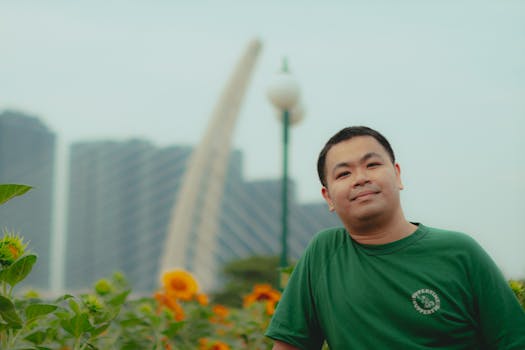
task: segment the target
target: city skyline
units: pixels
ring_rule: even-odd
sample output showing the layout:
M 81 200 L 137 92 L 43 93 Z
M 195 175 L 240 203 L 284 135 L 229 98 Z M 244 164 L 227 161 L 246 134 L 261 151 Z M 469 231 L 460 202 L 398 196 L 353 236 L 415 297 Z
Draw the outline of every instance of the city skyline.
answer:
M 26 2 L 3 2 L 0 6 L 0 38 L 5 48 L 0 67 L 0 109 L 14 108 L 43 116 L 58 135 L 57 143 L 64 146 L 75 140 L 146 138 L 162 146 L 177 142 L 191 146 L 199 142 L 212 108 L 235 60 L 250 40 L 258 36 L 264 43 L 234 136 L 234 147 L 247 155 L 243 173 L 251 180 L 280 176 L 281 127 L 265 92 L 283 57 L 288 57 L 290 70 L 298 80 L 306 110 L 305 119 L 290 131 L 290 174 L 297 182 L 300 203 L 322 200 L 315 167 L 316 158 L 325 141 L 343 126 L 364 124 L 381 131 L 390 140 L 398 158 L 405 187 L 401 197 L 407 218 L 427 225 L 463 231 L 475 238 L 489 252 L 507 276 L 525 276 L 525 262 L 520 247 L 525 246 L 521 217 L 525 209 L 525 162 L 523 157 L 525 122 L 525 2 L 520 0 L 456 1 L 422 2 L 412 0 L 367 2 L 271 1 L 256 4 L 233 0 L 181 2 L 111 1 L 69 2 L 62 0 L 51 2 L 30 1 Z
M 144 139 L 89 141 L 78 141 L 69 145 L 67 182 L 59 184 L 49 172 L 55 168 L 54 163 L 35 158 L 42 150 L 54 157 L 56 152 L 54 143 L 47 148 L 32 148 L 39 142 L 34 131 L 44 131 L 50 135 L 55 135 L 37 117 L 13 111 L 0 113 L 0 166 L 11 162 L 12 175 L 2 172 L 0 177 L 16 183 L 23 179 L 30 185 L 37 184 L 35 192 L 52 194 L 57 187 L 69 186 L 61 191 L 67 194 L 63 215 L 57 215 L 60 208 L 51 206 L 53 197 L 33 203 L 36 197 L 32 196 L 8 204 L 1 212 L 2 221 L 14 227 L 20 226 L 22 236 L 31 239 L 30 249 L 40 256 L 33 278 L 25 285 L 41 290 L 54 292 L 85 289 L 100 279 L 108 277 L 118 271 L 122 271 L 137 292 L 152 291 L 158 286 L 162 248 L 166 243 L 169 214 L 176 202 L 188 161 L 195 147 L 174 145 L 160 147 Z M 194 246 L 197 242 L 193 236 L 186 249 L 191 255 L 177 266 L 193 272 L 202 254 L 210 255 L 204 268 L 212 269 L 213 280 L 201 278 L 201 287 L 209 291 L 216 288 L 221 266 L 233 260 L 256 255 L 278 255 L 280 251 L 280 197 L 281 178 L 247 181 L 242 172 L 244 161 L 242 151 L 230 150 L 224 195 L 220 202 L 218 231 L 215 239 L 207 241 L 207 246 L 197 251 Z M 336 216 L 328 212 L 324 203 L 301 205 L 298 201 L 294 181 L 290 179 L 290 219 L 289 258 L 297 259 L 313 234 L 324 227 L 338 225 Z M 48 226 L 47 232 L 40 227 L 24 225 L 24 217 L 36 217 L 41 215 Z M 64 218 L 62 237 L 51 231 L 51 219 Z M 22 127 L 18 129 L 9 128 L 5 120 Z M 16 162 L 23 151 L 25 162 Z M 42 168 L 47 171 L 49 176 L 43 176 Z M 2 155 L 11 156 L 11 161 L 6 160 Z M 197 217 L 208 214 L 200 212 Z

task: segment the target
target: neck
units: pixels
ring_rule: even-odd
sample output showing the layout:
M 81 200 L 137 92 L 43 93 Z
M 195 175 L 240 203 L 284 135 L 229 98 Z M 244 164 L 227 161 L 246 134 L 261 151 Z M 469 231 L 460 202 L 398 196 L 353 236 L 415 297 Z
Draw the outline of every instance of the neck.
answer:
M 359 243 L 364 244 L 377 245 L 390 243 L 399 240 L 408 236 L 415 232 L 417 230 L 417 226 L 409 222 L 402 216 L 401 219 L 386 223 L 370 222 L 356 224 L 350 225 L 346 225 L 347 230 L 352 238 Z

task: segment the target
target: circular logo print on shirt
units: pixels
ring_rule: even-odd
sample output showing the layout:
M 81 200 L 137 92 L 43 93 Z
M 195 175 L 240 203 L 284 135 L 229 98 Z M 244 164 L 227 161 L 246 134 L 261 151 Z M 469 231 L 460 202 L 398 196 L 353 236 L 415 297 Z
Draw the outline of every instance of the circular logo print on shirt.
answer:
M 431 314 L 437 311 L 440 307 L 440 300 L 437 294 L 433 291 L 429 289 L 421 289 L 412 294 L 412 301 L 415 309 L 419 312 L 426 315 Z

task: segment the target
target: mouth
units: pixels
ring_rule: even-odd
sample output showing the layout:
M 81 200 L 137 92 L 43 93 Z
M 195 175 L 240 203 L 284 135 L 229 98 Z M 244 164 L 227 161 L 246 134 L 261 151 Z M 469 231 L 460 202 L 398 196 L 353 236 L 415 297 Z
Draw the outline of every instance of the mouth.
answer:
M 351 198 L 351 201 L 354 201 L 360 199 L 365 199 L 374 195 L 378 194 L 380 192 L 376 191 L 364 191 L 362 192 L 361 192 Z

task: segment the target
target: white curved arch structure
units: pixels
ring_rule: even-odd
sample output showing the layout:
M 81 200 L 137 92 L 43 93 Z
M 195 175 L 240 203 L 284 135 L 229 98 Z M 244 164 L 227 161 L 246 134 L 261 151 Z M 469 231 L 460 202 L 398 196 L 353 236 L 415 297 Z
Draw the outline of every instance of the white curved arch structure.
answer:
M 243 98 L 256 62 L 257 57 L 262 45 L 259 40 L 252 40 L 241 57 L 223 91 L 213 111 L 210 122 L 200 143 L 193 152 L 190 158 L 175 205 L 172 210 L 168 231 L 160 266 L 160 273 L 175 268 L 185 268 L 194 274 L 203 290 L 207 290 L 212 286 L 217 268 L 214 253 L 218 231 L 219 206 L 223 192 L 233 132 Z

